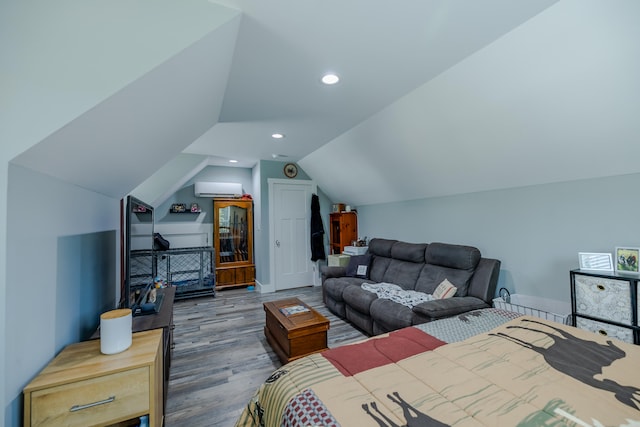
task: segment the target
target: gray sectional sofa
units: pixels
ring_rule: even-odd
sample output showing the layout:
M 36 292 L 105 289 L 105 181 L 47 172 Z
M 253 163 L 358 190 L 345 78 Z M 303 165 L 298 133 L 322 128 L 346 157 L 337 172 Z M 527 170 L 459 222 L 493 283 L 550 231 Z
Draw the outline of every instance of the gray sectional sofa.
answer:
M 495 293 L 500 267 L 500 260 L 483 258 L 477 248 L 443 243 L 410 243 L 394 240 L 375 238 L 369 242 L 367 255 L 358 257 L 351 257 L 349 265 L 344 267 L 324 266 L 321 270 L 324 303 L 332 313 L 347 320 L 369 335 L 376 335 L 409 326 L 456 315 L 475 309 L 490 307 Z M 451 298 L 426 301 L 410 307 L 386 298 L 379 298 L 375 293 L 362 289 L 362 283 L 391 283 L 399 286 L 403 289 L 432 294 L 445 278 L 457 288 L 455 296 Z

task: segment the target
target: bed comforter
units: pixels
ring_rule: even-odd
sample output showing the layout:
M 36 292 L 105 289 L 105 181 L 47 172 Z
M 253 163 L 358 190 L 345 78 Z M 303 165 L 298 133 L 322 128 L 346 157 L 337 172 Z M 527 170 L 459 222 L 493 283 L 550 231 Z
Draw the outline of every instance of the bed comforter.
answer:
M 640 347 L 614 340 L 558 323 L 527 316 L 512 317 L 494 309 L 471 312 L 466 319 L 457 318 L 438 326 L 411 327 L 302 358 L 275 371 L 257 391 L 238 420 L 236 426 L 344 426 L 390 426 L 640 426 Z M 488 330 L 495 322 L 501 325 Z

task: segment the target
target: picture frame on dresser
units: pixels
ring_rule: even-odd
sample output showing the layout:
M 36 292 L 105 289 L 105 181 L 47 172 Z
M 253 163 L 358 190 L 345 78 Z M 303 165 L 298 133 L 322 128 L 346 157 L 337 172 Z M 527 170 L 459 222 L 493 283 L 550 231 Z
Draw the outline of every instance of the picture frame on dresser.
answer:
M 580 269 L 586 270 L 603 271 L 613 271 L 614 267 L 611 253 L 594 253 L 580 252 L 578 255 L 579 259 L 579 263 Z
M 615 268 L 617 272 L 635 273 L 639 273 L 640 248 L 632 247 L 616 247 L 615 252 Z

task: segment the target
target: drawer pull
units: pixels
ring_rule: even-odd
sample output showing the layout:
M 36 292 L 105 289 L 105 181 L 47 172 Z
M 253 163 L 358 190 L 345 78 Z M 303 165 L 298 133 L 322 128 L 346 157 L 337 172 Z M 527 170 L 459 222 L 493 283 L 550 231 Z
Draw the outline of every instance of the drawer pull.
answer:
M 603 291 L 605 290 L 605 286 L 600 284 L 599 285 L 598 283 L 597 288 L 599 291 Z
M 608 335 L 606 331 L 601 329 L 597 331 L 599 332 L 598 333 L 603 336 L 607 336 Z
M 115 401 L 115 396 L 110 396 L 109 398 L 99 401 L 83 405 L 75 405 L 70 408 L 70 412 L 74 412 L 86 409 L 104 404 L 110 403 L 114 401 Z

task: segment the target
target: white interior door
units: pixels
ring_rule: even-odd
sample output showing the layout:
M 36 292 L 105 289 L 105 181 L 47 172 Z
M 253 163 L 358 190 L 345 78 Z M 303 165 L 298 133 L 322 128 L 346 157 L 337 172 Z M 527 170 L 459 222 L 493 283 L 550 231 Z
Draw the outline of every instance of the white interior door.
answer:
M 281 290 L 305 286 L 314 285 L 314 264 L 311 260 L 310 238 L 311 196 L 316 190 L 316 185 L 312 181 L 296 180 L 274 180 L 269 181 L 269 188 L 271 236 L 271 278 L 275 290 Z

